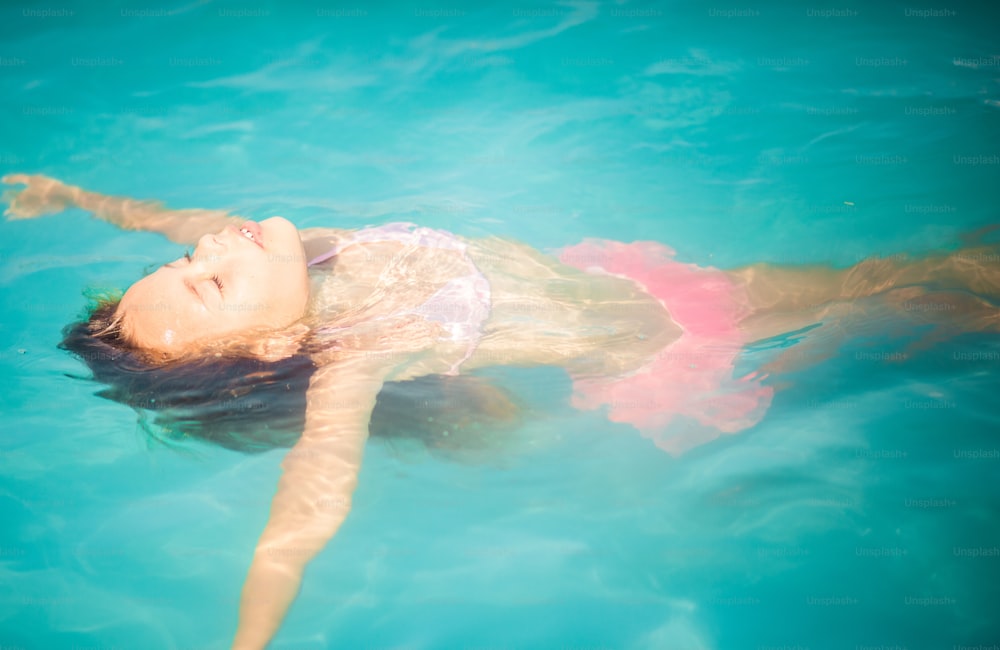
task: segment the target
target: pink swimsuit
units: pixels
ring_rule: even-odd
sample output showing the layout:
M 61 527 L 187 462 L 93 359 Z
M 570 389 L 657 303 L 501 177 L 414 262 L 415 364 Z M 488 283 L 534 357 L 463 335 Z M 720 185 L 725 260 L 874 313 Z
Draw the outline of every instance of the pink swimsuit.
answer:
M 720 270 L 677 262 L 672 249 L 656 242 L 642 241 L 629 244 L 605 240 L 591 240 L 562 250 L 559 256 L 562 262 L 588 272 L 610 274 L 632 280 L 652 296 L 657 297 L 683 331 L 679 339 L 660 352 L 644 366 L 628 376 L 602 378 L 574 377 L 574 407 L 593 410 L 607 404 L 609 420 L 632 424 L 664 450 L 676 455 L 726 433 L 732 434 L 756 424 L 770 405 L 774 388 L 763 386 L 753 374 L 737 379 L 732 376 L 737 358 L 746 340 L 737 323 L 750 312 L 745 292 Z
M 418 314 L 442 324 L 449 333 L 448 340 L 467 342 L 465 355 L 444 374 L 459 375 L 459 367 L 475 352 L 482 334 L 482 329 L 491 312 L 491 289 L 487 279 L 466 254 L 467 245 L 456 236 L 448 232 L 401 222 L 366 228 L 353 233 L 329 251 L 309 261 L 309 267 L 329 260 L 348 247 L 357 243 L 370 242 L 397 241 L 404 244 L 460 251 L 468 262 L 468 273 L 448 281 L 420 306 L 408 313 Z

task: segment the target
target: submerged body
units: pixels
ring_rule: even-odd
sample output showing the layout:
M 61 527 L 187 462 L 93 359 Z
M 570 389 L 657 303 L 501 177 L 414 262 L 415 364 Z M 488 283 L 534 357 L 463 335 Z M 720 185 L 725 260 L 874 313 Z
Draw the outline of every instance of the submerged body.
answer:
M 947 293 L 967 328 L 997 330 L 998 310 L 987 300 L 1000 296 L 998 269 L 969 264 L 972 255 L 948 254 L 917 261 L 877 260 L 846 269 L 752 266 L 726 271 L 677 262 L 671 250 L 657 243 L 590 241 L 549 256 L 521 243 L 494 238 L 471 240 L 402 223 L 358 231 L 318 228 L 300 230 L 282 218 L 255 223 L 214 210 L 168 210 L 153 204 L 102 196 L 43 177 L 17 175 L 3 180 L 28 186 L 11 198 L 8 216 L 26 218 L 77 206 L 126 229 L 159 231 L 177 243 L 195 245 L 194 251 L 130 286 L 109 319 L 91 332 L 137 352 L 150 364 L 237 352 L 264 359 L 281 359 L 307 351 L 316 367 L 308 386 L 303 434 L 282 463 L 283 472 L 244 587 L 234 648 L 262 648 L 269 642 L 294 598 L 307 562 L 334 536 L 350 509 L 375 400 L 384 383 L 440 374 L 457 374 L 495 365 L 555 365 L 565 368 L 574 381 L 574 404 L 581 408 L 606 408 L 607 417 L 634 427 L 673 454 L 755 424 L 767 409 L 774 389 L 759 376 L 734 377 L 736 358 L 746 344 L 836 318 L 860 300 L 879 295 L 889 310 L 934 290 Z
M 302 231 L 306 252 L 323 249 L 332 244 L 339 251 L 334 259 L 311 266 L 311 301 L 306 318 L 318 331 L 342 333 L 406 315 L 420 315 L 443 330 L 421 354 L 400 361 L 389 378 L 399 380 L 430 374 L 449 374 L 497 365 L 562 365 L 581 372 L 612 374 L 633 370 L 681 334 L 662 303 L 629 280 L 608 275 L 594 277 L 526 246 L 499 239 L 465 240 L 449 234 L 453 246 L 429 245 L 390 237 L 357 239 L 353 233 L 313 229 Z M 390 228 L 397 233 L 409 224 L 392 224 L 360 233 Z M 412 226 L 415 239 L 425 238 L 428 230 Z

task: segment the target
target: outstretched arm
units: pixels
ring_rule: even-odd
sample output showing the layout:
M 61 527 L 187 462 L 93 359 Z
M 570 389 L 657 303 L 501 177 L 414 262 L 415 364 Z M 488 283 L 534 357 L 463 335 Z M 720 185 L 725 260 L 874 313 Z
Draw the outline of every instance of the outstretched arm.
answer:
M 229 224 L 239 225 L 244 219 L 219 210 L 188 209 L 180 210 L 170 210 L 156 202 L 108 196 L 85 190 L 42 175 L 11 174 L 0 179 L 4 184 L 13 185 L 24 184 L 26 188 L 4 192 L 4 199 L 10 203 L 4 214 L 16 220 L 57 213 L 73 206 L 92 213 L 97 217 L 127 230 L 142 230 L 162 233 L 172 241 L 187 245 L 195 244 L 202 235 L 219 231 Z
M 429 352 L 442 332 L 439 324 L 417 316 L 404 316 L 394 320 L 360 325 L 352 335 L 346 332 L 339 337 L 336 358 L 316 358 L 320 366 L 311 379 L 307 395 L 305 432 L 282 464 L 283 472 L 271 509 L 269 520 L 259 541 L 245 582 L 240 605 L 239 624 L 233 646 L 237 650 L 264 648 L 270 642 L 297 593 L 306 564 L 323 549 L 347 517 L 358 478 L 371 413 L 385 378 Z
M 360 358 L 322 367 L 312 378 L 308 392 L 304 434 L 282 463 L 283 473 L 273 500 L 269 520 L 258 543 L 242 592 L 238 628 L 233 645 L 234 650 L 263 649 L 277 631 L 286 612 L 297 594 L 305 567 L 336 533 L 348 514 L 357 481 L 368 431 L 368 421 L 387 370 Z

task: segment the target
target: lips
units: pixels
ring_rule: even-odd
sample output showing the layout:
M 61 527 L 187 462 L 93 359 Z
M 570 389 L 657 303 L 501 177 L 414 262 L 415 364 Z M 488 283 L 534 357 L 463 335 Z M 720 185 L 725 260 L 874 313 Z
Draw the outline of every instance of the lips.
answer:
M 239 235 L 248 239 L 243 231 L 249 232 L 253 237 L 252 241 L 263 249 L 264 247 L 262 228 L 258 223 L 249 220 L 242 223 L 239 229 Z

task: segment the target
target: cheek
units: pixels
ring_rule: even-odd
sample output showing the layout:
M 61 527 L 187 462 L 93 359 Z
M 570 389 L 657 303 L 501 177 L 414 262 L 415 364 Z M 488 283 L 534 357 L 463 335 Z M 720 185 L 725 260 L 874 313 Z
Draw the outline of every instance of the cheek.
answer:
M 289 278 L 282 274 L 280 265 L 258 263 L 254 272 L 248 273 L 243 277 L 238 287 L 229 294 L 228 299 L 246 305 L 248 312 L 261 312 L 268 311 L 281 306 L 286 299 L 292 288 Z
M 242 273 L 238 283 L 238 299 L 235 287 L 232 300 L 238 300 L 248 305 L 248 311 L 267 314 L 285 319 L 293 312 L 301 312 L 304 308 L 308 295 L 309 282 L 304 259 L 304 252 L 299 251 L 275 252 L 244 258 L 241 262 Z
M 297 289 L 306 283 L 308 274 L 305 269 L 304 254 L 300 252 L 283 254 L 276 254 L 268 256 L 259 266 L 265 277 L 261 279 L 274 291 L 286 292 Z

